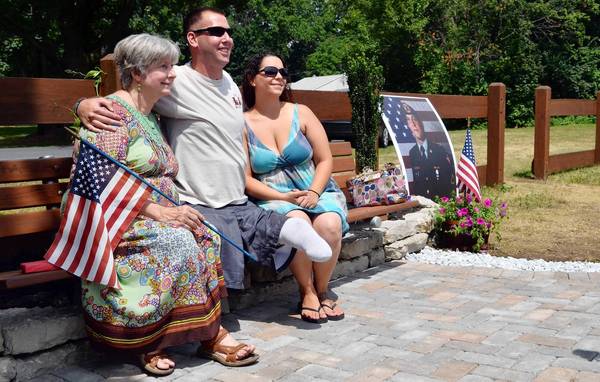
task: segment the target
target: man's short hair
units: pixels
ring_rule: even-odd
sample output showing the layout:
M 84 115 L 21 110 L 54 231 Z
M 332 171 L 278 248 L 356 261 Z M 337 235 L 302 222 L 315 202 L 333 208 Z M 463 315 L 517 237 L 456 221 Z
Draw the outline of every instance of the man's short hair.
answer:
M 226 16 L 223 11 L 217 8 L 211 7 L 199 7 L 188 12 L 185 16 L 183 20 L 184 34 L 190 31 L 191 26 L 198 22 L 202 17 L 203 12 L 211 12 Z

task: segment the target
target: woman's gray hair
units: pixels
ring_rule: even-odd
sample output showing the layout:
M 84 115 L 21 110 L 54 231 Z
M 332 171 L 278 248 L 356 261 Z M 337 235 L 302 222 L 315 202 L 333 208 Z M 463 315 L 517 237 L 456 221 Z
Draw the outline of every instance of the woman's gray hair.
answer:
M 174 64 L 178 63 L 180 52 L 179 47 L 171 40 L 160 36 L 144 33 L 131 35 L 118 42 L 114 50 L 114 56 L 120 75 L 122 87 L 128 90 L 134 80 L 132 75 L 134 71 L 141 75 L 146 73 L 147 68 L 165 59 L 169 60 Z

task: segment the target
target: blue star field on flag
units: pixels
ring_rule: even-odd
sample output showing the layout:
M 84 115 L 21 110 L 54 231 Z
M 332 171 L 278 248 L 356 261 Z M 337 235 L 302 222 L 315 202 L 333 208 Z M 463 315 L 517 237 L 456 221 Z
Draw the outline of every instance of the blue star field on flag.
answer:
M 117 171 L 118 166 L 113 163 L 106 157 L 95 151 L 86 144 L 82 144 L 80 155 L 72 182 L 71 192 L 80 196 L 99 202 L 99 196 Z
M 457 174 L 458 180 L 458 187 L 460 192 L 471 193 L 477 200 L 481 200 L 481 194 L 478 177 L 470 129 L 467 129 L 465 141 L 458 166 Z
M 472 163 L 472 164 L 476 166 L 476 163 L 475 156 L 472 143 L 471 132 L 470 130 L 467 130 L 464 147 L 463 146 L 462 152 Z
M 401 99 L 397 97 L 384 97 L 384 103 L 383 107 L 385 116 L 388 118 L 390 126 L 396 137 L 396 142 L 401 143 L 406 143 L 415 141 L 408 127 L 406 117 L 401 105 Z

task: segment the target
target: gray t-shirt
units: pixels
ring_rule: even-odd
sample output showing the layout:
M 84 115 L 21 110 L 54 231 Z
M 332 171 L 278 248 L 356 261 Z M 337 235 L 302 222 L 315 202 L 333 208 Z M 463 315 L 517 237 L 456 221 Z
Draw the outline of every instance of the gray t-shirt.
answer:
M 161 122 L 166 128 L 169 142 L 179 163 L 179 172 L 176 178 L 176 184 L 182 201 L 217 208 L 230 204 L 240 204 L 246 202 L 245 189 L 245 176 L 246 156 L 243 146 L 242 134 L 244 123 L 241 93 L 229 74 L 223 70 L 223 79 L 213 80 L 199 73 L 188 64 L 174 67 L 177 77 L 173 84 L 170 96 L 161 97 L 153 109 L 161 115 Z

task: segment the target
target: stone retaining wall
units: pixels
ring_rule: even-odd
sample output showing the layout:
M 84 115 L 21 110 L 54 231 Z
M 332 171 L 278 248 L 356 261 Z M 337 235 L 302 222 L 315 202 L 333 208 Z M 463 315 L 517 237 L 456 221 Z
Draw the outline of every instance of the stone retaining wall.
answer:
M 41 308 L 12 308 L 0 310 L 0 382 L 25 380 L 43 374 L 43 368 L 60 364 L 78 364 L 94 353 L 87 342 L 80 306 L 64 306 L 59 308 L 49 306 Z M 343 239 L 341 254 L 332 279 L 338 279 L 367 269 L 393 259 L 401 259 L 408 253 L 420 251 L 426 244 L 433 225 L 433 213 L 435 204 L 428 199 L 417 197 L 421 207 L 402 212 L 379 224 L 376 220 L 369 223 L 352 225 L 351 230 Z M 242 292 L 232 292 L 228 299 L 229 309 L 233 310 L 245 308 L 286 293 L 297 291 L 297 287 L 289 270 L 277 275 L 262 269 L 251 268 L 246 281 L 251 287 Z
M 417 252 L 426 246 L 432 228 L 435 203 L 428 199 L 416 196 L 420 206 L 400 213 L 391 215 L 389 220 L 384 221 L 378 226 L 372 222 L 351 225 L 351 230 L 343 238 L 340 256 L 332 277 L 333 280 L 359 272 L 378 265 L 386 261 L 401 259 L 408 253 Z M 241 292 L 232 291 L 228 299 L 230 310 L 242 309 L 257 304 L 278 294 L 297 292 L 297 286 L 289 269 L 277 275 L 262 268 L 258 269 L 251 267 L 246 284 L 253 286 Z

